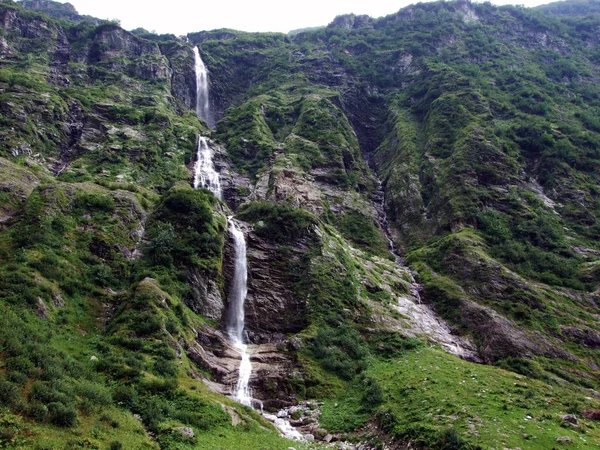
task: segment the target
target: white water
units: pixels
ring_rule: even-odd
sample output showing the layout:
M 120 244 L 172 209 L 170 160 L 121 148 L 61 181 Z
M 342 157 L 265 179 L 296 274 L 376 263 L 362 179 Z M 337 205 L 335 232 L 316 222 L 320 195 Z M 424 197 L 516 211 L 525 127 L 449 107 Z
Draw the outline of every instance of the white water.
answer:
M 263 413 L 263 417 L 272 422 L 281 432 L 283 436 L 288 439 L 299 440 L 304 440 L 304 436 L 291 425 L 289 421 L 280 418 L 275 415 Z
M 247 293 L 247 268 L 246 247 L 245 238 L 242 231 L 238 228 L 232 218 L 229 218 L 230 232 L 234 241 L 234 252 L 235 258 L 233 284 L 230 291 L 227 330 L 229 338 L 234 346 L 241 354 L 241 360 L 237 385 L 233 394 L 233 398 L 240 403 L 247 406 L 252 406 L 252 398 L 249 383 L 252 368 L 250 359 L 244 339 L 244 304 Z
M 222 199 L 222 193 L 219 174 L 214 168 L 213 161 L 213 150 L 209 147 L 207 137 L 199 136 L 197 155 L 197 160 L 194 169 L 194 181 L 193 185 L 195 189 L 202 187 L 207 188 L 213 192 L 217 198 Z
M 208 71 L 200 55 L 197 45 L 194 49 L 195 64 L 196 82 L 196 114 L 207 123 L 210 128 L 214 128 L 215 124 L 210 110 L 209 91 Z

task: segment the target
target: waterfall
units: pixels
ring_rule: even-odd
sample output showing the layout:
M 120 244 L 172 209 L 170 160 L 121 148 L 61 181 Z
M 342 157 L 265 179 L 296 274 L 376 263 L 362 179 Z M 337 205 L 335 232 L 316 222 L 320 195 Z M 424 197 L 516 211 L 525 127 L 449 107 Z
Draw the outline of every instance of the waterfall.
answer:
M 194 169 L 194 180 L 193 185 L 195 190 L 201 187 L 207 188 L 212 191 L 217 198 L 222 199 L 222 194 L 219 173 L 215 170 L 213 162 L 213 150 L 209 147 L 207 137 L 199 136 L 197 155 L 197 160 Z
M 198 47 L 196 45 L 193 50 L 195 59 L 196 87 L 196 114 L 207 123 L 210 128 L 214 128 L 215 124 L 210 110 L 209 93 L 208 71 L 200 55 Z
M 252 368 L 250 358 L 244 338 L 244 304 L 247 293 L 247 266 L 245 237 L 231 217 L 228 217 L 229 229 L 234 241 L 234 252 L 235 260 L 233 281 L 230 294 L 227 327 L 228 337 L 232 344 L 240 353 L 241 359 L 237 384 L 232 397 L 240 403 L 247 406 L 252 406 L 252 398 L 249 386 L 250 377 Z M 194 188 L 205 187 L 212 191 L 218 199 L 222 199 L 222 194 L 219 173 L 215 170 L 213 162 L 213 153 L 205 137 L 199 136 L 197 159 L 194 169 Z M 210 128 L 214 128 L 214 121 L 210 110 L 208 72 L 196 45 L 194 49 L 196 80 L 196 114 L 207 123 Z
M 241 354 L 241 360 L 238 380 L 235 391 L 233 394 L 234 399 L 240 403 L 247 406 L 252 406 L 252 398 L 249 386 L 250 375 L 252 370 L 251 366 L 250 357 L 247 351 L 247 346 L 244 342 L 244 304 L 247 293 L 247 269 L 246 246 L 245 238 L 243 233 L 236 225 L 232 218 L 233 217 L 229 217 L 230 231 L 234 241 L 234 254 L 235 258 L 233 282 L 231 288 L 229 299 L 229 307 L 227 325 L 227 330 L 229 338 L 234 346 Z

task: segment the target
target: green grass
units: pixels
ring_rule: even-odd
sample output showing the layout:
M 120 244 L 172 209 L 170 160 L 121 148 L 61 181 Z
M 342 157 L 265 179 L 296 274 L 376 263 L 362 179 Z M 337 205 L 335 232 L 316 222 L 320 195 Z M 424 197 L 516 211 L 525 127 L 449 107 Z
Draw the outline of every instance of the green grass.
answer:
M 234 428 L 230 427 L 212 430 L 210 433 L 200 433 L 197 437 L 197 443 L 194 448 L 201 450 L 229 450 L 233 449 L 240 450 L 287 450 L 292 447 L 298 450 L 304 450 L 322 448 L 321 446 L 295 442 L 282 438 L 275 432 L 269 432 L 254 425 L 249 426 L 242 426 Z
M 581 419 L 579 412 L 583 409 L 598 409 L 600 401 L 591 399 L 586 391 L 565 382 L 546 383 L 493 367 L 466 362 L 435 348 L 426 347 L 411 351 L 394 360 L 375 362 L 369 365 L 366 374 L 376 379 L 383 389 L 385 400 L 380 407 L 378 417 L 388 434 L 400 439 L 407 438 L 414 441 L 432 445 L 448 430 L 453 429 L 466 441 L 487 448 L 506 448 L 549 449 L 556 446 L 556 437 L 569 436 L 577 449 L 595 448 L 600 438 L 600 427 L 592 421 Z M 564 424 L 560 419 L 561 415 L 576 412 L 580 418 L 581 427 L 577 429 Z

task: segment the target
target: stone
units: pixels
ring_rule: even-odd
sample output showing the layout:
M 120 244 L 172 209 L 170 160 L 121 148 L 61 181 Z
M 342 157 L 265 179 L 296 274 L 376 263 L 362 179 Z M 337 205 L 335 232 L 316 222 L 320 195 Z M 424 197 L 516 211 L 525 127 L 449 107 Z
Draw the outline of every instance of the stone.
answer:
M 43 319 L 48 319 L 48 311 L 46 306 L 42 299 L 38 296 L 37 303 L 37 315 Z
M 315 439 L 322 440 L 324 440 L 327 435 L 328 437 L 328 431 L 322 428 L 315 428 L 312 430 L 314 437 L 315 435 Z
M 574 425 L 578 425 L 578 420 L 575 414 L 568 414 L 566 415 L 561 416 L 561 420 L 564 422 L 566 422 Z
M 556 437 L 556 442 L 561 443 L 568 444 L 572 443 L 572 442 L 571 438 L 567 437 L 558 437 L 557 439 Z
M 65 302 L 60 293 L 58 293 L 53 296 L 53 305 L 58 308 L 61 308 L 65 306 Z
M 305 440 L 309 441 L 313 441 L 315 440 L 315 436 L 312 434 L 305 434 L 304 437 Z
M 195 437 L 195 434 L 192 428 L 188 427 L 177 427 L 179 428 L 175 428 L 175 431 L 179 432 L 181 435 L 192 438 Z
M 288 349 L 294 351 L 299 351 L 302 347 L 302 341 L 299 337 L 293 336 L 288 342 Z
M 98 357 L 94 355 L 93 354 L 90 358 L 91 361 L 97 361 L 98 359 Z
M 224 303 L 219 289 L 216 282 L 202 274 L 197 270 L 190 270 L 188 273 L 188 278 L 191 289 L 191 293 L 185 300 L 186 305 L 196 313 L 210 319 L 220 320 L 223 314 L 224 308 Z
M 588 418 L 586 419 L 600 421 L 600 410 L 584 410 L 586 411 L 582 411 L 582 413 L 583 417 Z

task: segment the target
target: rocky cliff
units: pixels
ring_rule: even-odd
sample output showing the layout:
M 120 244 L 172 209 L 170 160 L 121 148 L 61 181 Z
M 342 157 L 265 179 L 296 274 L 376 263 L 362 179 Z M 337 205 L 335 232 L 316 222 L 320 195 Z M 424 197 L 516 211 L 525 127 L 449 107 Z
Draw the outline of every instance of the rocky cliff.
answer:
M 248 275 L 245 329 L 253 369 L 250 380 L 255 405 L 277 413 L 318 441 L 353 441 L 358 448 L 551 448 L 575 441 L 579 448 L 593 448 L 598 437 L 599 297 L 599 154 L 597 33 L 600 23 L 595 2 L 581 2 L 573 9 L 550 6 L 538 10 L 456 1 L 413 5 L 380 19 L 351 15 L 336 17 L 328 27 L 282 35 L 215 30 L 193 33 L 185 38 L 159 36 L 80 16 L 71 8 L 50 1 L 0 1 L 0 306 L 0 446 L 19 448 L 221 448 L 289 448 L 267 420 L 228 398 L 237 380 L 240 355 L 225 333 L 235 264 L 226 217 L 235 216 L 246 239 Z M 199 134 L 208 137 L 224 198 L 191 186 Z M 210 107 L 218 123 L 212 131 L 197 117 L 193 45 L 197 45 L 209 71 Z

